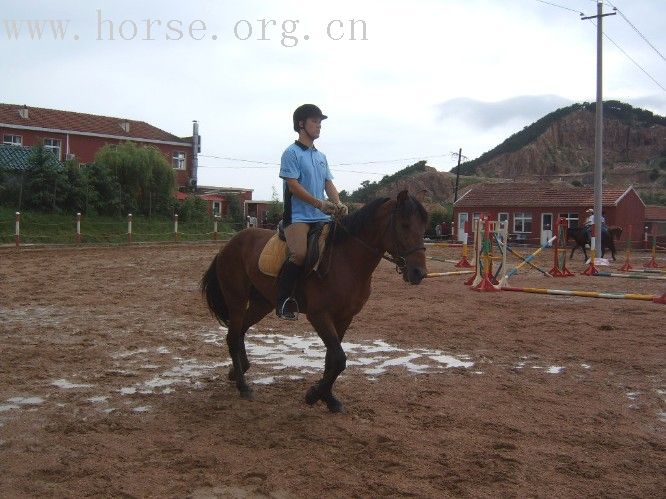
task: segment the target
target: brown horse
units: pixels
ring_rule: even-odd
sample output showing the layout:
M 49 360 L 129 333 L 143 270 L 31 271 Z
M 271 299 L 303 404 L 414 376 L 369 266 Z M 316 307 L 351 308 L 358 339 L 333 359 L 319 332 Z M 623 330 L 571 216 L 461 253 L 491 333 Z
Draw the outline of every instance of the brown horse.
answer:
M 405 190 L 399 193 L 396 199 L 377 199 L 339 221 L 330 230 L 323 260 L 319 267 L 323 274 L 313 272 L 301 277 L 295 295 L 299 306 L 326 346 L 326 353 L 323 377 L 307 391 L 305 399 L 310 406 L 322 399 L 332 413 L 342 411 L 342 404 L 332 393 L 333 384 L 346 365 L 346 356 L 341 343 L 354 316 L 360 312 L 370 295 L 372 274 L 382 258 L 389 259 L 396 264 L 406 282 L 418 285 L 426 274 L 424 239 L 428 216 L 420 202 Z M 206 298 L 211 313 L 228 328 L 226 339 L 233 365 L 229 373 L 229 379 L 235 382 L 241 397 L 252 399 L 252 393 L 244 374 L 250 366 L 245 347 L 245 334 L 250 327 L 258 322 L 275 308 L 277 293 L 275 278 L 262 274 L 258 268 L 258 260 L 264 245 L 275 232 L 262 229 L 246 229 L 234 236 L 220 251 L 201 280 L 201 290 Z
M 567 228 L 567 239 L 574 241 L 570 257 L 572 260 L 575 250 L 579 247 L 583 249 L 585 261 L 588 259 L 586 248 L 591 242 L 590 235 L 583 226 L 578 228 Z M 601 258 L 603 258 L 606 249 L 610 249 L 613 261 L 616 261 L 615 252 L 616 254 L 615 240 L 620 238 L 623 231 L 623 228 L 619 226 L 608 226 L 607 231 L 602 231 L 602 251 Z

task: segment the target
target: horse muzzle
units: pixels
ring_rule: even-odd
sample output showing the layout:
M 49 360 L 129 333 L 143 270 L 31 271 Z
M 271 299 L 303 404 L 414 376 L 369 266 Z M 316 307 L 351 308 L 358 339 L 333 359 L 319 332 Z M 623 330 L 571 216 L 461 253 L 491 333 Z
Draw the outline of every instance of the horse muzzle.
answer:
M 408 266 L 406 271 L 402 273 L 403 279 L 404 281 L 409 283 L 413 285 L 419 285 L 425 276 L 426 276 L 427 272 L 423 269 L 419 267 L 410 267 Z

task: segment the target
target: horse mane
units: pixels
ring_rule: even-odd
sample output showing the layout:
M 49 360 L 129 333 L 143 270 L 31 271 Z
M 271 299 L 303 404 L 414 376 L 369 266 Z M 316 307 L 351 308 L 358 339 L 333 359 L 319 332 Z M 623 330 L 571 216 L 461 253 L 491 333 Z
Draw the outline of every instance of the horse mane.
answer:
M 381 206 L 391 199 L 387 197 L 374 199 L 355 212 L 344 217 L 338 221 L 342 228 L 337 227 L 332 229 L 329 234 L 327 243 L 335 244 L 345 240 L 351 235 L 358 236 L 362 230 L 367 228 L 375 223 L 375 217 L 378 210 Z M 400 214 L 407 217 L 417 213 L 424 222 L 428 220 L 428 216 L 427 212 L 421 203 L 412 196 L 408 196 L 407 200 L 401 207 Z

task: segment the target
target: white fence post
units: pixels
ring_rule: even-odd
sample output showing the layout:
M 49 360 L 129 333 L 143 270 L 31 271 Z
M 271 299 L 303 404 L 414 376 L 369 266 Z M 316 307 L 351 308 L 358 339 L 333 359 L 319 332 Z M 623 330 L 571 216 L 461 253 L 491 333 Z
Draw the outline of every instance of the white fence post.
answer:
M 174 241 L 178 242 L 178 236 L 179 238 L 178 231 L 178 214 L 174 214 Z
M 128 244 L 131 244 L 132 240 L 132 213 L 128 214 L 128 230 L 127 234 L 128 238 Z
M 16 212 L 15 214 L 16 218 L 15 225 L 15 242 L 17 249 L 20 245 L 20 212 Z
M 76 246 L 80 245 L 81 241 L 81 213 L 77 211 L 76 218 Z

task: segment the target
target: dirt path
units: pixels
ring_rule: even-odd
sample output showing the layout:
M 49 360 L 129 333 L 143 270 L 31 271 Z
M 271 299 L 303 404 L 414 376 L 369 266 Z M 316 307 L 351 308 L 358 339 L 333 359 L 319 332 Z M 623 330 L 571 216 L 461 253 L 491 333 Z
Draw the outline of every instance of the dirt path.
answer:
M 249 335 L 250 379 L 255 385 L 256 401 L 241 401 L 226 378 L 229 363 L 222 329 L 210 317 L 198 293 L 198 280 L 217 250 L 215 245 L 187 246 L 24 250 L 0 250 L 0 494 L 4 497 L 59 496 L 158 497 L 375 497 L 379 496 L 662 497 L 666 463 L 665 306 L 646 302 L 532 295 L 521 293 L 471 293 L 459 277 L 426 280 L 420 287 L 404 284 L 387 263 L 377 268 L 370 301 L 349 329 L 344 346 L 350 363 L 336 386 L 347 412 L 331 416 L 321 404 L 311 408 L 303 403 L 304 392 L 321 374 L 324 353 L 308 322 L 284 323 L 267 316 Z M 665 282 L 577 277 L 555 281 L 530 270 L 513 278 L 513 285 L 662 294 Z M 457 249 L 428 250 L 441 258 L 456 258 Z M 430 262 L 431 271 L 453 270 L 450 264 Z M 541 263 L 546 268 L 551 257 L 545 254 Z

